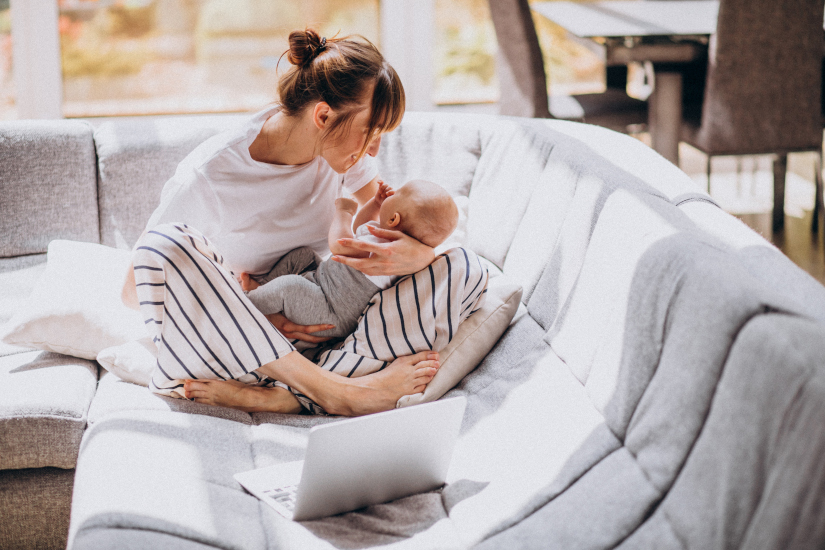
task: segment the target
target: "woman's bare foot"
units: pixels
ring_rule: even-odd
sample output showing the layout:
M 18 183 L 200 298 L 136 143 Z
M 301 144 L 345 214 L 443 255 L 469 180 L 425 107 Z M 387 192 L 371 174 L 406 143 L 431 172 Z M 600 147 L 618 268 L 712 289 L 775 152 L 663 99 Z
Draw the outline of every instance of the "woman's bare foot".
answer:
M 259 283 L 250 277 L 248 273 L 242 272 L 239 277 L 239 281 L 244 292 L 248 292 L 256 289 L 261 285 Z
M 410 356 L 400 357 L 381 371 L 359 378 L 349 379 L 353 383 L 348 394 L 348 401 L 345 405 L 349 416 L 356 416 L 389 410 L 395 408 L 397 401 L 403 396 L 423 392 L 427 385 L 436 374 L 440 365 L 438 361 L 439 357 L 437 352 L 426 351 Z
M 193 399 L 195 402 L 233 408 L 247 412 L 264 412 L 299 413 L 302 407 L 293 394 L 284 388 L 254 386 L 233 380 L 188 380 L 183 384 L 186 398 Z

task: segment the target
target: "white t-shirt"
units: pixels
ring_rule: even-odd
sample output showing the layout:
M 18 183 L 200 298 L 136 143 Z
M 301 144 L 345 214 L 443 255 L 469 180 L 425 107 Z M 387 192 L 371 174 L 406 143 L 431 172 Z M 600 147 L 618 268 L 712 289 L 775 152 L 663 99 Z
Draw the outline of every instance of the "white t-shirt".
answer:
M 322 256 L 329 254 L 327 239 L 334 213 L 334 203 L 344 189 L 353 194 L 377 176 L 377 166 L 373 158 L 366 155 L 343 175 L 336 173 L 320 155 L 303 165 L 278 165 L 255 161 L 250 156 L 249 147 L 258 135 L 265 121 L 277 112 L 277 106 L 256 113 L 246 124 L 212 137 L 200 145 L 179 164 L 175 174 L 164 186 L 160 204 L 149 219 L 147 229 L 166 222 L 183 222 L 199 230 L 211 239 L 234 271 L 258 274 L 267 272 L 277 260 L 290 250 L 302 246 L 309 246 Z

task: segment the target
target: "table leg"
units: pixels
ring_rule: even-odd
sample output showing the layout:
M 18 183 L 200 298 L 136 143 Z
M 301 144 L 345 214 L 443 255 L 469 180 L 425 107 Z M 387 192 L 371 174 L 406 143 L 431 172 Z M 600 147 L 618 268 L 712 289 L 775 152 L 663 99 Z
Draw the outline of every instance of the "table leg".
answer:
M 682 122 L 682 76 L 680 72 L 655 72 L 655 86 L 654 91 L 649 101 L 649 127 L 653 149 L 677 166 L 679 165 L 679 156 L 678 151 Z
M 784 228 L 785 215 L 784 213 L 785 195 L 787 164 L 787 154 L 777 154 L 773 162 L 774 184 L 774 201 L 772 215 L 772 227 L 773 233 L 781 232 Z

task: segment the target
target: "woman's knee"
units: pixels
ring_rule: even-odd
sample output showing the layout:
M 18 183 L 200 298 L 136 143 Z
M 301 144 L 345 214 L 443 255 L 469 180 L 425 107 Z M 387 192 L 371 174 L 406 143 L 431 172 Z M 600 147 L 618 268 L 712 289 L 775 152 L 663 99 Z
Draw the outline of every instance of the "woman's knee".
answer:
M 170 262 L 177 265 L 193 259 L 195 253 L 199 253 L 212 260 L 220 256 L 214 251 L 205 236 L 197 230 L 181 223 L 164 223 L 156 226 L 144 234 L 138 242 L 133 255 L 133 259 L 136 263 L 140 260 L 148 265 L 157 265 L 161 266 Z

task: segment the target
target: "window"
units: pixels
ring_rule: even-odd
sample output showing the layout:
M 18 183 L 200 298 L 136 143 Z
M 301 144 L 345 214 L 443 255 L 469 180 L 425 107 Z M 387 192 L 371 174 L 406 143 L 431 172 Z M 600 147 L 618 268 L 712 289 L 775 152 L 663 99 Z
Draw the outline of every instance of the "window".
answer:
M 533 19 L 543 54 L 549 92 L 561 95 L 587 93 L 598 93 L 605 91 L 605 65 L 604 54 L 594 42 L 577 38 L 569 34 L 565 29 L 534 12 Z
M 479 103 L 494 102 L 498 99 L 498 81 L 496 77 L 496 58 L 497 46 L 496 37 L 490 14 L 488 0 L 436 0 L 435 11 L 435 85 L 432 93 L 435 104 Z
M 476 103 L 496 102 L 498 98 L 498 83 L 496 67 L 497 45 L 495 30 L 491 19 L 488 0 L 436 0 L 435 23 L 436 28 L 434 101 L 439 104 Z M 564 29 L 542 17 L 534 14 L 534 21 L 544 57 L 549 93 L 571 94 L 605 91 L 605 66 L 603 56 L 594 43 L 573 38 Z
M 15 102 L 14 77 L 13 72 L 11 27 L 10 4 L 9 0 L 0 0 L 0 120 L 13 119 L 17 118 Z
M 74 117 L 149 114 L 250 111 L 276 100 L 277 64 L 291 30 L 310 25 L 329 37 L 340 32 L 362 34 L 378 45 L 404 79 L 410 110 L 429 110 L 435 105 L 496 102 L 499 88 L 496 72 L 497 43 L 487 0 L 10 0 L 0 0 L 0 118 L 33 117 Z M 604 64 L 598 55 L 567 37 L 565 31 L 536 16 L 536 25 L 545 56 L 549 86 L 557 93 L 596 91 L 604 87 Z M 15 18 L 17 74 L 13 76 L 11 11 Z
M 290 31 L 310 25 L 329 37 L 340 31 L 361 34 L 373 41 L 378 42 L 378 0 L 174 0 L 59 0 L 59 26 L 63 81 L 63 114 L 68 117 L 140 114 L 246 111 L 260 108 L 276 99 L 278 58 L 288 47 L 287 37 Z M 283 60 L 280 72 L 290 66 Z

